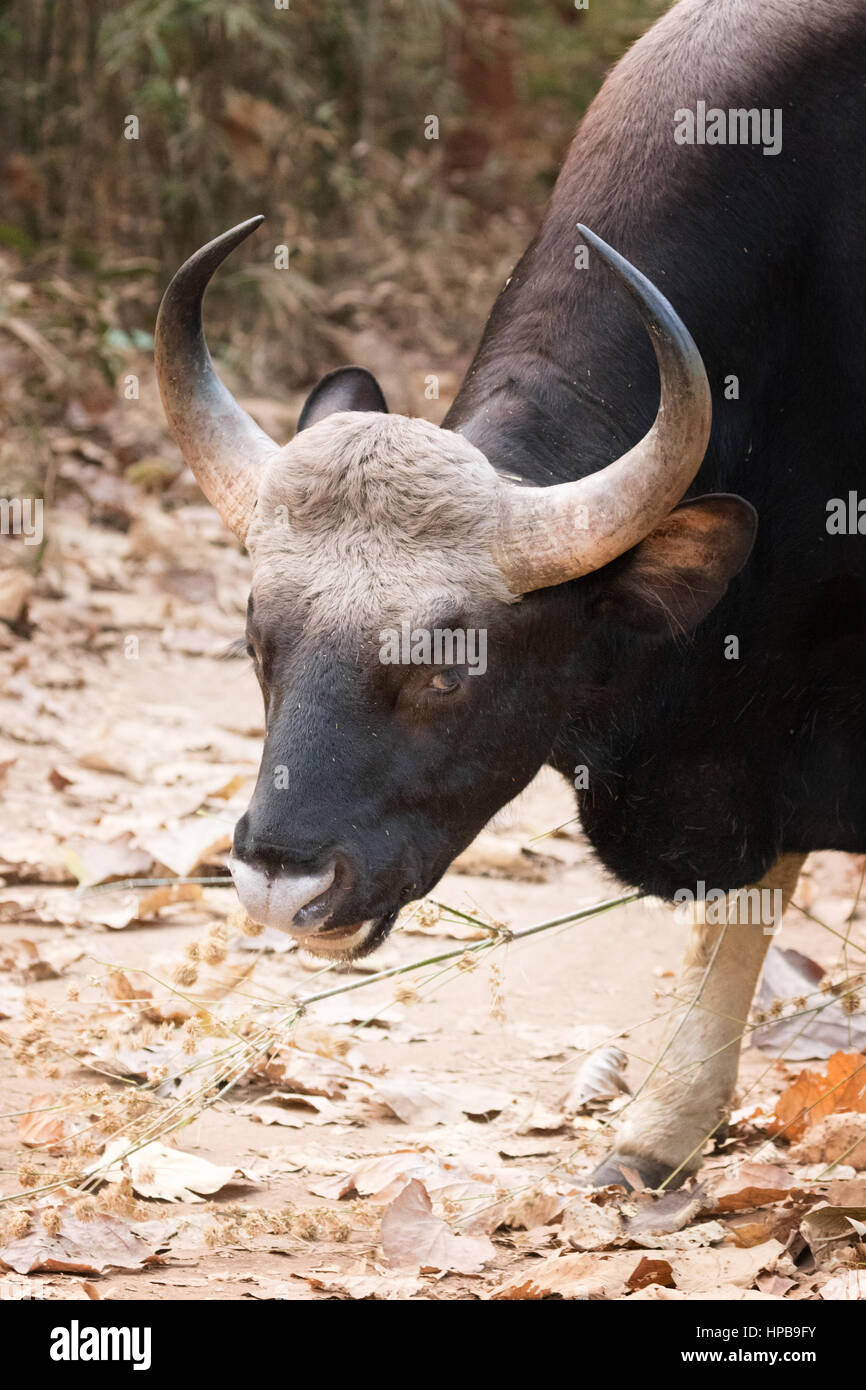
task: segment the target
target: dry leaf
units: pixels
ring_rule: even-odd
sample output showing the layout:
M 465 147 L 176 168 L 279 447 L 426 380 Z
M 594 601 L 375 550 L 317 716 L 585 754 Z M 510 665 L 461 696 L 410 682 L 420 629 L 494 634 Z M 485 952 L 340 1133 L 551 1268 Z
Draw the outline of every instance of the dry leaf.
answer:
M 650 1285 L 658 1285 L 669 1288 L 675 1286 L 672 1269 L 669 1263 L 665 1260 L 652 1259 L 644 1255 L 626 1282 L 628 1288 L 634 1291 L 646 1288 Z
M 0 1265 L 21 1274 L 56 1271 L 98 1275 L 109 1268 L 137 1269 L 156 1254 L 128 1222 L 118 1217 L 98 1212 L 85 1221 L 78 1218 L 69 1204 L 31 1208 L 33 1226 L 31 1232 L 0 1245 Z M 59 1229 L 50 1236 L 40 1219 L 45 1210 L 50 1211 L 53 1221 L 59 1220 Z
M 635 1269 L 634 1252 L 608 1254 L 581 1254 L 556 1257 L 534 1264 L 530 1273 L 521 1272 L 494 1290 L 490 1297 L 498 1299 L 540 1299 L 554 1297 L 573 1299 L 610 1299 L 624 1296 L 627 1292 L 627 1281 Z M 712 1290 L 731 1283 L 746 1288 L 751 1287 L 757 1274 L 781 1254 L 782 1246 L 775 1240 L 749 1250 L 727 1247 L 674 1252 L 646 1252 L 649 1260 L 657 1253 L 670 1265 L 677 1289 L 690 1293 Z
M 710 1208 L 706 1184 L 702 1182 L 694 1186 L 685 1186 L 681 1189 L 667 1192 L 661 1197 L 640 1195 L 638 1212 L 627 1223 L 626 1229 L 631 1239 L 644 1238 L 654 1234 L 667 1234 L 679 1231 Z
M 783 1135 L 790 1140 L 799 1139 L 807 1126 L 836 1111 L 866 1112 L 866 1057 L 858 1053 L 837 1052 L 828 1059 L 825 1074 L 805 1069 L 777 1100 L 770 1132 L 775 1135 Z
M 344 1095 L 354 1077 L 352 1070 L 345 1062 L 300 1051 L 295 1046 L 286 1046 L 255 1063 L 248 1074 L 248 1080 L 263 1079 L 273 1084 L 278 1083 L 287 1090 L 308 1095 L 324 1096 L 332 1100 Z
M 580 1194 L 567 1205 L 560 1228 L 562 1242 L 574 1250 L 584 1252 L 604 1250 L 622 1243 L 624 1236 L 622 1214 L 613 1207 L 598 1206 L 591 1198 Z
M 38 1149 L 45 1153 L 57 1154 L 62 1153 L 67 1143 L 82 1126 L 82 1122 L 71 1116 L 68 1108 L 54 1095 L 49 1093 L 33 1095 L 29 1102 L 32 1108 L 29 1113 L 20 1117 L 18 1121 L 18 1139 L 24 1146 Z
M 841 1161 L 858 1171 L 866 1170 L 866 1115 L 843 1111 L 826 1116 L 808 1127 L 800 1142 L 791 1151 L 791 1157 L 802 1163 L 815 1163 L 830 1166 Z
M 788 1277 L 769 1272 L 761 1272 L 756 1277 L 755 1283 L 758 1290 L 773 1297 L 782 1297 L 792 1289 L 796 1287 L 796 1282 Z
M 381 1240 L 384 1257 L 391 1267 L 417 1272 L 456 1273 L 466 1275 L 477 1274 L 496 1257 L 496 1249 L 486 1237 L 456 1236 L 445 1221 L 433 1215 L 430 1197 L 422 1183 L 412 1179 L 385 1209 L 382 1216 Z
M 409 1073 L 394 1072 L 389 1078 L 375 1081 L 375 1094 L 402 1122 L 421 1128 L 428 1128 L 436 1125 L 457 1123 L 466 1115 L 476 1118 L 489 1119 L 502 1111 L 508 1105 L 508 1097 L 499 1092 L 487 1091 L 480 1087 L 458 1086 L 445 1088 Z
M 310 1185 L 309 1190 L 316 1195 L 335 1200 L 353 1194 L 383 1200 L 381 1194 L 389 1192 L 394 1183 L 402 1179 L 396 1191 L 401 1191 L 406 1182 L 412 1177 L 427 1175 L 436 1168 L 437 1162 L 431 1150 L 412 1148 L 359 1160 L 349 1172 L 341 1176 L 322 1180 Z
M 712 1189 L 710 1210 L 720 1213 L 742 1211 L 780 1201 L 795 1194 L 802 1195 L 802 1188 L 798 1188 L 797 1182 L 781 1166 L 762 1163 L 745 1162 L 736 1166 L 733 1173 L 722 1178 Z
M 221 1050 L 221 1043 L 214 1037 L 201 1037 L 193 1054 L 182 1053 L 180 1040 L 159 1040 L 146 1044 L 115 1042 L 109 1039 L 86 1054 L 89 1061 L 98 1064 L 98 1069 L 120 1077 L 132 1077 L 160 1083 L 157 1088 L 157 1094 L 178 1097 L 200 1088 L 206 1080 L 214 1078 L 221 1068 L 220 1060 L 205 1061 Z
M 203 897 L 201 885 L 191 883 L 179 883 L 159 887 L 141 895 L 138 900 L 137 909 L 138 920 L 146 920 L 157 915 L 166 907 L 182 902 L 200 901 Z
M 383 1271 L 365 1272 L 326 1275 L 316 1273 L 298 1274 L 294 1277 L 306 1279 L 312 1288 L 329 1293 L 341 1294 L 354 1300 L 407 1300 L 424 1288 L 423 1282 L 417 1277 L 397 1275 Z
M 528 1271 L 525 1267 L 491 1291 L 489 1298 L 496 1300 L 538 1300 L 550 1298 L 573 1299 L 609 1299 L 623 1296 L 627 1290 L 627 1278 L 634 1268 L 634 1253 L 609 1255 L 579 1254 L 552 1257 L 533 1263 Z
M 507 1189 L 533 1180 L 533 1176 L 517 1170 L 503 1171 L 473 1167 L 455 1160 L 438 1158 L 429 1150 L 411 1149 L 360 1160 L 347 1175 L 310 1184 L 310 1192 L 335 1200 L 354 1193 L 368 1197 L 377 1204 L 386 1204 L 399 1195 L 409 1180 L 418 1180 L 436 1201 L 459 1210 L 459 1225 L 463 1234 L 490 1234 L 504 1221 L 508 1204 Z
M 4 827 L 3 842 L 0 851 L 0 875 L 8 884 L 20 881 L 30 883 L 57 884 L 74 883 L 74 877 L 64 861 L 60 847 L 53 836 L 41 832 L 15 831 Z
M 837 1271 L 820 1289 L 821 1299 L 825 1301 L 858 1300 L 866 1300 L 866 1269 L 857 1268 Z
M 815 961 L 795 950 L 771 946 L 762 973 L 756 1003 L 762 1012 L 770 1013 L 777 1001 L 785 1001 L 792 1017 L 777 1017 L 753 1030 L 751 1046 L 784 1055 L 786 1061 L 794 1062 L 815 1059 L 826 1059 L 838 1051 L 850 1052 L 866 1048 L 866 1015 L 861 1011 L 847 1012 L 843 1000 L 829 996 L 817 988 L 826 973 Z M 816 1010 L 810 1018 L 803 1011 Z
M 64 860 L 81 887 L 88 887 L 115 879 L 123 879 L 141 877 L 150 871 L 153 861 L 153 855 L 131 845 L 131 835 L 126 834 L 111 842 L 81 839 L 69 840 L 64 851 Z
M 741 1301 L 778 1301 L 779 1296 L 755 1289 L 747 1289 L 731 1284 L 722 1284 L 699 1290 L 689 1291 L 652 1285 L 633 1294 L 630 1301 L 711 1301 L 715 1303 Z
M 343 1117 L 338 1108 L 330 1101 L 321 1097 L 275 1090 L 253 1103 L 239 1108 L 239 1113 L 246 1115 L 262 1124 L 304 1128 L 310 1125 L 320 1125 L 338 1123 Z
M 723 1228 L 736 1244 L 742 1248 L 748 1248 L 765 1243 L 780 1226 L 780 1213 L 777 1208 L 769 1207 L 751 1211 L 738 1213 L 729 1219 Z
M 830 1247 L 866 1237 L 866 1207 L 841 1207 L 828 1204 L 814 1208 L 805 1215 L 800 1225 L 800 1232 L 816 1256 L 823 1254 Z
M 172 829 L 139 836 L 141 848 L 171 872 L 182 878 L 192 875 L 201 863 L 209 863 L 231 847 L 231 834 L 213 817 L 205 816 L 186 821 Z
M 556 1220 L 566 1208 L 567 1198 L 541 1184 L 511 1199 L 504 1208 L 500 1224 L 511 1229 L 530 1230 L 541 1226 L 545 1226 Z
M 105 988 L 110 997 L 123 1002 L 130 1002 L 140 999 L 149 999 L 151 995 L 151 988 L 145 981 L 145 977 L 138 974 L 137 978 L 144 987 L 136 987 L 125 972 L 118 970 L 111 970 L 105 981 Z
M 245 1180 L 245 1173 L 233 1167 L 216 1165 L 202 1158 L 154 1141 L 127 1155 L 128 1142 L 122 1138 L 107 1145 L 102 1157 L 90 1171 L 98 1170 L 101 1181 L 119 1182 L 128 1175 L 134 1189 L 140 1196 L 169 1201 L 200 1202 L 203 1194 L 211 1195 L 231 1183 Z
M 559 1134 L 568 1127 L 563 1112 L 554 1110 L 541 1103 L 536 1103 L 527 1118 L 517 1129 L 518 1135 Z

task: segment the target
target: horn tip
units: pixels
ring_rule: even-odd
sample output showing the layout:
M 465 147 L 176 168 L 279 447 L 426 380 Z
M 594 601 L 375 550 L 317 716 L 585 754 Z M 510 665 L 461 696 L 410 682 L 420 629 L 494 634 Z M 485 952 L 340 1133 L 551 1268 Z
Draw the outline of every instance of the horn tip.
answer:
M 265 214 L 257 214 L 252 217 L 242 222 L 232 229 L 228 235 L 237 234 L 243 239 L 254 231 L 265 221 Z

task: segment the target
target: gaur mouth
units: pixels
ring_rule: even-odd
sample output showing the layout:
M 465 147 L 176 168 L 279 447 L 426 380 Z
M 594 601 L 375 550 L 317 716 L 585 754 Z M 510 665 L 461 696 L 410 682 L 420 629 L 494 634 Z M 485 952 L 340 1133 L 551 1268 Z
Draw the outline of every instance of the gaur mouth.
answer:
M 347 961 L 363 958 L 377 949 L 389 934 L 397 918 L 399 909 L 379 917 L 346 926 L 324 927 L 303 937 L 296 931 L 291 932 L 298 943 L 299 948 L 319 957 Z

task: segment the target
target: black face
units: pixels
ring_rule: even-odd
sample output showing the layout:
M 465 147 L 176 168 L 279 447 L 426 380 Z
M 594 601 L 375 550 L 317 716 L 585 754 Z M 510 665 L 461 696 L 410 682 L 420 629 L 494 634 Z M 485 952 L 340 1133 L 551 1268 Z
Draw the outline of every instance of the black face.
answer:
M 267 731 L 261 768 L 251 805 L 235 829 L 235 857 L 270 874 L 316 877 L 333 864 L 333 882 L 283 926 L 320 935 L 368 923 L 365 937 L 349 953 L 366 954 L 386 935 L 402 905 L 431 891 L 450 863 L 499 809 L 525 787 L 546 759 L 568 708 L 575 638 L 563 629 L 563 590 L 543 592 L 483 613 L 443 612 L 430 615 L 430 630 L 474 631 L 476 645 L 461 665 L 416 661 L 404 664 L 381 660 L 379 632 L 334 644 L 265 621 L 250 607 L 248 641 L 265 699 Z M 486 634 L 486 670 L 480 671 L 479 633 Z
M 475 611 L 448 610 L 404 616 L 413 629 L 485 633 L 485 667 L 413 649 L 396 661 L 382 659 L 382 631 L 393 626 L 396 615 L 385 615 L 366 632 L 336 636 L 292 627 L 292 613 L 249 608 L 248 640 L 265 700 L 267 730 L 261 769 L 250 807 L 236 827 L 233 870 L 241 899 L 255 920 L 281 927 L 321 954 L 352 956 L 368 953 L 384 938 L 404 904 L 429 892 L 453 860 L 497 811 L 523 789 L 551 754 L 564 722 L 598 718 L 598 698 L 611 702 L 612 670 L 627 680 L 631 659 L 644 641 L 685 634 L 714 606 L 747 558 L 754 538 L 755 514 L 740 497 L 712 496 L 685 502 L 637 547 L 588 577 Z M 300 431 L 337 411 L 382 412 L 387 407 L 375 379 L 358 367 L 331 372 L 310 395 L 298 423 Z

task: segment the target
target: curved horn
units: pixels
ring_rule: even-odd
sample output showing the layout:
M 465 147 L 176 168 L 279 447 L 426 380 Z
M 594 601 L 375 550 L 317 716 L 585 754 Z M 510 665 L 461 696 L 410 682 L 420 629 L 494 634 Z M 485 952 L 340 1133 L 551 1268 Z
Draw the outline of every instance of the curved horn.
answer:
M 708 444 L 711 421 L 711 396 L 705 370 L 695 343 L 668 301 L 646 277 L 590 230 L 579 224 L 581 234 L 622 283 L 634 301 L 653 342 L 661 379 L 660 406 L 652 428 L 631 450 L 606 467 L 577 481 L 542 488 L 506 485 L 496 560 L 514 594 L 556 585 L 598 569 L 641 541 L 679 502 L 697 472 Z
M 203 333 L 201 311 L 202 299 L 208 283 L 221 262 L 265 219 L 257 215 L 217 237 L 190 257 L 175 274 L 162 298 L 155 331 L 155 361 L 159 388 L 168 423 L 179 446 L 203 490 L 224 521 L 241 540 L 245 539 L 257 498 L 261 465 L 279 446 L 244 412 L 216 375 Z

